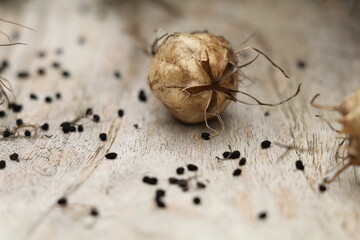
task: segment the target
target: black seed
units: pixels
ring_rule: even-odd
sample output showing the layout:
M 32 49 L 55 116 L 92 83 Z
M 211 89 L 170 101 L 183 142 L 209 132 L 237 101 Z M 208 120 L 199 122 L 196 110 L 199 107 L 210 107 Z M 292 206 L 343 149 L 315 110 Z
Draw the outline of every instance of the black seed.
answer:
M 201 199 L 199 197 L 195 197 L 193 198 L 193 202 L 196 206 L 197 205 L 201 204 Z
M 30 94 L 30 99 L 35 100 L 39 99 L 38 98 L 37 95 L 36 95 L 33 93 Z
M 56 93 L 56 97 L 57 99 L 61 99 L 62 97 L 61 93 L 57 92 L 59 93 Z
M 264 219 L 268 218 L 267 217 L 267 213 L 265 212 L 261 212 L 258 214 L 258 218 L 263 220 Z
M 55 68 L 58 68 L 62 65 L 58 62 L 53 62 L 52 66 Z
M 49 96 L 48 95 L 45 99 L 46 104 L 47 103 L 51 103 L 52 102 L 52 98 Z
M 306 67 L 306 63 L 302 60 L 298 60 L 297 63 L 297 67 L 301 69 L 304 69 Z
M 17 113 L 22 111 L 23 106 L 19 104 L 14 103 L 10 103 L 9 105 L 9 109 L 10 109 L 14 110 L 12 111 Z
M 49 124 L 48 123 L 44 123 L 41 127 L 42 130 L 47 131 L 49 128 Z
M 28 137 L 32 136 L 31 135 L 31 132 L 28 130 L 25 131 L 25 136 Z
M 166 208 L 166 206 L 164 202 L 163 203 L 162 198 L 155 198 L 156 205 L 160 208 Z
M 46 55 L 45 51 L 39 51 L 38 53 L 38 57 L 41 58 L 45 57 Z
M 2 110 L 0 112 L 0 118 L 2 118 L 6 116 L 6 112 Z
M 2 61 L 1 68 L 4 69 L 8 68 L 9 66 L 9 64 L 7 60 L 6 59 Z
M 7 128 L 3 133 L 3 137 L 6 138 L 11 136 L 12 134 Z
M 42 76 L 45 75 L 46 72 L 45 69 L 41 68 L 39 68 L 37 72 L 38 72 L 38 74 Z
M 70 76 L 70 72 L 66 70 L 62 71 L 62 76 L 65 78 L 69 78 Z
M 197 171 L 198 169 L 198 167 L 196 165 L 192 164 L 188 164 L 187 167 L 188 170 L 191 171 Z
M 239 158 L 241 154 L 240 153 L 239 151 L 235 151 L 231 153 L 229 157 L 231 159 L 235 159 Z
M 6 166 L 6 162 L 3 160 L 1 160 L 0 163 L 0 169 L 4 169 Z
M 205 132 L 201 134 L 202 139 L 206 140 L 210 140 L 210 134 L 206 132 Z
M 14 153 L 9 156 L 10 160 L 16 161 L 19 162 L 19 155 L 16 153 Z
M 104 156 L 108 159 L 113 159 L 117 158 L 118 154 L 113 152 L 109 153 L 108 153 Z
M 87 108 L 89 109 L 86 109 L 85 115 L 88 116 L 93 114 L 93 112 L 92 108 Z
M 233 172 L 233 176 L 237 176 L 241 175 L 241 169 L 235 169 Z
M 172 184 L 177 184 L 178 183 L 178 179 L 173 177 L 170 177 L 169 179 L 169 183 Z
M 82 125 L 79 125 L 78 127 L 78 131 L 81 132 L 83 132 L 84 129 Z
M 271 146 L 271 142 L 268 140 L 266 140 L 261 143 L 261 148 L 264 149 L 269 148 Z
M 295 163 L 296 168 L 299 170 L 304 170 L 304 166 L 302 161 L 301 160 L 297 160 Z
M 124 115 L 124 110 L 120 109 L 118 111 L 118 115 L 121 119 Z
M 96 114 L 94 115 L 93 116 L 93 121 L 95 122 L 99 122 L 100 120 L 100 116 Z
M 146 102 L 147 100 L 147 98 L 145 94 L 144 90 L 140 90 L 139 95 L 138 96 L 140 101 L 142 102 Z
M 322 192 L 323 192 L 327 190 L 326 186 L 321 184 L 320 186 L 319 184 L 319 191 Z
M 246 164 L 246 158 L 241 158 L 239 162 L 239 165 L 242 166 Z
M 24 79 L 29 77 L 29 73 L 26 71 L 22 71 L 18 72 L 18 78 L 20 78 Z
M 100 214 L 99 213 L 97 209 L 93 207 L 93 208 L 90 209 L 90 215 L 94 217 L 96 217 Z
M 67 204 L 67 198 L 65 197 L 61 197 L 63 198 L 58 199 L 57 204 L 61 206 L 66 206 Z
M 206 185 L 205 184 L 201 182 L 197 182 L 197 187 L 198 189 L 202 189 L 206 188 Z
M 120 79 L 121 77 L 121 75 L 119 71 L 115 71 L 114 74 L 115 78 Z
M 151 185 L 156 185 L 158 181 L 156 177 L 150 177 L 146 176 L 144 177 L 143 178 L 143 182 L 148 184 Z
M 225 158 L 229 157 L 230 153 L 231 152 L 226 151 L 224 152 L 223 152 L 222 156 Z
M 76 132 L 76 127 L 74 126 L 70 126 L 69 131 L 72 132 Z
M 270 115 L 270 113 L 266 111 L 264 114 L 265 118 L 266 117 Z
M 133 125 L 135 129 L 138 129 L 139 125 L 138 127 L 138 124 L 135 124 Z
M 161 189 L 157 189 L 159 190 L 156 190 L 156 198 L 160 198 L 165 196 L 165 191 Z
M 24 124 L 23 120 L 21 119 L 17 119 L 16 122 L 17 125 L 20 126 Z
M 105 133 L 101 133 L 99 136 L 99 137 L 102 141 L 106 141 L 107 139 L 107 134 Z
M 180 167 L 176 169 L 176 173 L 179 175 L 185 174 L 184 173 L 185 169 L 182 167 Z

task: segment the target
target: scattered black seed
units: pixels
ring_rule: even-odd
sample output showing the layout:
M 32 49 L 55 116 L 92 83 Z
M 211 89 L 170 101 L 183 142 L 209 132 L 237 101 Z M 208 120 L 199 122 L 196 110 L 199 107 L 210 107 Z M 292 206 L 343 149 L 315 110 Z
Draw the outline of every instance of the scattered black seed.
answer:
M 180 167 L 176 169 L 176 173 L 179 175 L 185 174 L 184 173 L 185 169 L 182 167 Z
M 246 158 L 241 158 L 239 162 L 239 165 L 242 166 L 246 164 Z
M 201 135 L 202 139 L 206 140 L 210 140 L 210 134 L 206 132 L 203 132 Z
M 93 112 L 92 108 L 87 108 L 89 109 L 86 109 L 85 115 L 88 116 L 93 114 Z
M 157 189 L 159 190 L 156 190 L 156 197 L 159 198 L 166 196 L 165 195 L 165 191 L 161 189 Z
M 9 64 L 7 60 L 6 59 L 2 61 L 0 68 L 0 73 L 1 73 L 9 67 Z
M 178 179 L 173 177 L 170 177 L 169 179 L 169 183 L 172 184 L 177 184 L 178 183 Z
M 57 204 L 61 206 L 66 206 L 67 204 L 67 198 L 65 197 L 61 197 L 63 198 L 58 199 Z
M 101 133 L 99 136 L 99 137 L 102 141 L 106 141 L 107 139 L 107 134 L 105 133 Z
M 156 185 L 158 181 L 159 180 L 155 177 L 150 177 L 146 176 L 143 178 L 143 182 L 148 184 L 151 185 Z
M 30 74 L 26 71 L 21 71 L 19 72 L 18 73 L 18 78 L 24 79 L 29 77 Z
M 297 67 L 301 69 L 307 68 L 306 67 L 306 65 L 305 61 L 301 60 L 298 60 L 297 63 Z
M 124 115 L 124 110 L 120 109 L 118 111 L 118 115 L 121 119 Z
M 3 160 L 1 160 L 0 163 L 0 169 L 4 169 L 6 166 L 6 162 Z
M 10 103 L 8 107 L 10 108 L 8 109 L 12 109 L 12 111 L 17 113 L 22 111 L 23 106 L 19 104 L 14 103 Z
M 140 90 L 139 95 L 138 96 L 140 101 L 142 102 L 146 102 L 147 100 L 147 98 L 145 94 L 144 90 Z
M 261 212 L 258 214 L 258 218 L 263 220 L 264 219 L 268 218 L 267 217 L 267 213 L 265 212 Z
M 76 132 L 76 127 L 74 126 L 70 126 L 69 131 L 72 132 Z
M 321 184 L 320 186 L 319 184 L 319 191 L 321 192 L 325 192 L 327 189 L 325 185 Z
M 118 154 L 113 152 L 109 153 L 108 153 L 104 156 L 108 159 L 113 159 L 117 158 Z
M 52 102 L 52 98 L 50 96 L 46 96 L 48 97 L 45 97 L 45 102 L 47 103 L 51 103 Z
M 17 125 L 20 126 L 24 124 L 23 120 L 21 119 L 17 119 L 16 122 Z
M 241 154 L 240 153 L 239 151 L 235 151 L 231 153 L 229 157 L 231 159 L 235 159 L 239 158 Z
M 37 95 L 36 95 L 33 93 L 30 94 L 30 99 L 35 100 L 39 99 L 38 98 Z
M 31 132 L 28 130 L 27 129 L 24 133 L 26 137 L 30 137 L 31 136 Z
M 270 115 L 270 113 L 266 111 L 264 114 L 265 118 L 266 117 Z
M 235 169 L 233 172 L 233 176 L 237 176 L 241 175 L 241 169 Z
M 39 51 L 38 53 L 38 57 L 41 58 L 45 57 L 46 55 L 45 51 Z
M 6 138 L 11 136 L 12 135 L 12 131 L 11 133 L 7 128 L 3 133 L 3 137 Z
M 114 74 L 115 78 L 120 79 L 121 77 L 121 75 L 119 71 L 115 71 Z
M 70 132 L 70 130 L 71 124 L 68 122 L 63 122 L 60 126 L 62 129 L 63 133 L 65 133 L 65 134 Z
M 197 187 L 198 189 L 202 189 L 206 188 L 206 185 L 205 184 L 201 182 L 197 182 Z
M 196 206 L 197 205 L 201 204 L 201 199 L 199 197 L 195 197 L 193 198 L 193 202 Z
M 59 93 L 56 93 L 56 99 L 61 99 L 62 97 L 61 93 L 57 92 Z
M 198 167 L 196 165 L 192 164 L 188 164 L 187 167 L 188 170 L 191 171 L 197 171 L 198 169 Z
M 83 132 L 84 129 L 82 125 L 79 125 L 78 128 L 78 132 Z
M 62 71 L 62 76 L 65 78 L 69 78 L 70 76 L 70 72 L 66 70 Z
M 222 156 L 225 158 L 229 157 L 230 153 L 231 152 L 226 151 L 224 152 L 223 152 Z
M 302 171 L 303 169 L 304 171 L 304 166 L 302 161 L 301 160 L 297 160 L 295 163 L 295 165 L 297 169 Z
M 93 116 L 93 121 L 95 122 L 99 122 L 100 120 L 100 116 L 96 114 L 94 115 Z
M 179 179 L 178 182 L 178 186 L 183 187 L 187 187 L 188 185 L 188 181 L 185 179 Z
M 62 65 L 58 62 L 53 62 L 52 65 L 52 67 L 57 68 L 58 68 Z
M 56 48 L 56 53 L 57 55 L 61 55 L 63 52 L 64 51 L 60 48 L 58 48 L 57 50 Z
M 138 129 L 139 128 L 138 124 L 135 124 L 133 125 L 135 129 Z
M 10 160 L 19 162 L 19 155 L 16 153 L 14 153 L 9 156 Z
M 41 127 L 41 129 L 45 131 L 49 130 L 49 124 L 48 123 L 44 123 Z
M 0 118 L 2 118 L 6 116 L 6 112 L 2 110 L 0 112 Z
M 155 198 L 156 205 L 160 208 L 166 208 L 166 204 L 163 202 L 162 198 Z
M 97 209 L 93 207 L 93 208 L 90 209 L 90 215 L 94 217 L 100 216 L 99 215 L 99 213 Z
M 269 148 L 271 146 L 271 142 L 268 140 L 264 140 L 261 144 L 261 148 L 264 149 Z
M 38 74 L 42 76 L 45 75 L 46 71 L 44 68 L 39 68 L 37 72 Z

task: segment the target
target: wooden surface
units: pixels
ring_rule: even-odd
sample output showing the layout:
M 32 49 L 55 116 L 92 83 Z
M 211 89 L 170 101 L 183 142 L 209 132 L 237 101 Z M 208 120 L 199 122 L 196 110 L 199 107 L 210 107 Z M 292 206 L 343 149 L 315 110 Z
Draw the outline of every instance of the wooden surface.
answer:
M 316 93 L 322 93 L 321 103 L 336 104 L 360 85 L 360 33 L 357 1 L 191 1 L 137 1 L 63 0 L 59 1 L 31 0 L 25 1 L 0 1 L 0 17 L 21 23 L 38 30 L 34 32 L 0 22 L 1 30 L 11 35 L 18 31 L 20 41 L 29 45 L 0 49 L 0 59 L 8 59 L 11 67 L 2 74 L 10 81 L 17 99 L 25 107 L 21 113 L 8 115 L 0 120 L 1 127 L 15 126 L 15 118 L 22 118 L 26 123 L 35 124 L 50 123 L 50 131 L 31 138 L 21 137 L 0 141 L 0 159 L 7 162 L 7 168 L 0 170 L 0 239 L 287 239 L 360 239 L 360 182 L 356 168 L 349 169 L 323 193 L 318 192 L 318 187 L 329 168 L 335 164 L 335 150 L 340 141 L 326 125 L 313 116 L 319 113 L 334 120 L 338 115 L 315 110 L 309 106 L 309 100 Z M 292 94 L 298 83 L 303 83 L 302 91 L 296 99 L 281 106 L 272 108 L 232 103 L 223 115 L 227 129 L 222 135 L 209 141 L 202 140 L 199 135 L 207 129 L 203 124 L 192 126 L 184 125 L 173 119 L 163 106 L 150 92 L 146 84 L 147 71 L 151 58 L 141 50 L 155 38 L 154 30 L 160 28 L 170 31 L 193 31 L 206 29 L 227 38 L 237 50 L 248 36 L 257 33 L 247 44 L 259 47 L 284 68 L 291 78 L 286 79 L 262 58 L 244 71 L 258 80 L 249 87 L 242 85 L 244 90 L 265 101 L 275 102 Z M 188 193 L 168 184 L 168 177 L 176 176 L 175 169 L 190 162 L 200 167 L 196 177 L 207 184 L 206 189 L 198 190 L 192 186 Z M 82 114 L 89 106 L 102 117 L 100 123 L 84 120 L 84 132 L 63 134 L 59 125 Z M 228 144 L 248 159 L 240 177 L 233 177 L 231 172 L 238 167 L 238 160 L 219 162 L 215 159 L 228 149 Z M 260 143 L 265 139 L 310 150 L 306 151 L 293 150 L 280 159 L 286 150 L 274 145 L 269 149 L 260 149 Z M 154 202 L 155 191 L 158 187 L 166 190 L 166 209 L 158 209 Z M 59 71 L 51 66 L 54 61 L 61 62 L 61 69 L 70 70 L 71 77 L 64 80 Z M 146 175 L 158 177 L 158 186 L 145 185 L 141 179 Z M 47 95 L 55 96 L 56 91 L 62 93 L 62 99 L 48 104 L 43 101 Z M 16 77 L 19 70 L 28 70 L 31 74 L 30 78 L 22 80 Z M 59 207 L 56 203 L 61 196 L 68 196 L 68 207 Z M 139 89 L 144 89 L 149 100 L 145 103 L 138 100 Z M 104 156 L 109 151 L 119 153 L 117 160 L 106 160 Z M 303 160 L 305 171 L 296 170 L 294 162 L 299 159 Z M 10 161 L 8 156 L 16 151 L 20 156 L 20 162 Z M 101 215 L 95 218 L 89 215 L 90 207 L 96 207 Z M 102 132 L 108 133 L 108 140 L 102 143 L 97 135 Z M 202 203 L 197 206 L 192 203 L 193 196 L 200 196 Z M 46 68 L 46 76 L 39 76 L 36 72 L 39 67 Z M 306 69 L 298 69 L 297 60 L 306 61 Z M 258 214 L 263 211 L 267 212 L 267 219 L 258 220 Z M 37 93 L 39 101 L 30 100 L 29 93 Z M 120 107 L 126 112 L 122 119 L 116 115 Z M 117 70 L 121 72 L 121 79 L 116 79 L 113 73 Z M 63 48 L 63 55 L 55 55 L 56 48 Z M 46 57 L 38 58 L 38 51 L 46 51 Z M 187 171 L 186 176 L 196 175 Z M 271 115 L 264 117 L 266 110 Z

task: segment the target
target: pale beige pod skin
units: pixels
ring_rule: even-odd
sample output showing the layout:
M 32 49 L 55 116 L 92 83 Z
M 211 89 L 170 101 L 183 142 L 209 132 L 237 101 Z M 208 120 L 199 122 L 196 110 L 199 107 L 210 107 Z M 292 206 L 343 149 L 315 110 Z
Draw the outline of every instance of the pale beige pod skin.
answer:
M 168 37 L 159 48 L 151 64 L 148 77 L 148 84 L 153 92 L 176 118 L 185 123 L 195 123 L 204 122 L 206 113 L 206 120 L 215 117 L 223 111 L 230 103 L 228 96 L 220 93 L 222 88 L 237 90 L 238 84 L 237 74 L 233 74 L 229 77 L 225 79 L 221 79 L 228 65 L 229 61 L 236 65 L 237 61 L 229 43 L 223 38 L 204 33 L 196 34 L 174 34 Z M 200 86 L 208 86 L 208 89 L 205 87 L 201 90 Z M 186 100 L 191 96 L 191 101 Z M 217 87 L 220 91 L 214 91 Z M 229 93 L 234 95 L 236 93 Z
M 347 152 L 346 156 L 341 157 L 346 163 L 338 170 L 335 173 L 332 177 L 324 179 L 324 183 L 328 183 L 334 180 L 343 171 L 352 165 L 360 165 L 360 88 L 345 98 L 341 104 L 337 106 L 331 106 L 315 104 L 315 100 L 320 94 L 315 95 L 311 102 L 312 105 L 317 108 L 336 111 L 342 115 L 342 118 L 337 121 L 342 124 L 344 128 L 340 131 L 337 131 L 338 133 L 345 134 L 348 141 Z M 328 121 L 327 122 L 333 130 L 334 129 Z M 339 156 L 336 154 L 337 158 Z
M 296 96 L 300 90 L 300 84 L 296 93 L 291 97 L 276 104 L 271 104 L 263 103 L 250 95 L 238 90 L 238 74 L 246 78 L 246 75 L 242 73 L 240 69 L 250 64 L 256 60 L 259 55 L 263 55 L 268 60 L 287 77 L 288 77 L 283 70 L 261 51 L 252 47 L 246 47 L 235 53 L 228 41 L 221 36 L 217 36 L 203 32 L 190 34 L 176 33 L 165 35 L 162 43 L 158 47 L 156 40 L 153 46 L 153 59 L 149 69 L 148 80 L 148 84 L 155 95 L 168 109 L 176 118 L 185 123 L 191 124 L 205 121 L 207 127 L 216 133 L 217 135 L 224 130 L 224 124 L 220 114 L 224 111 L 231 101 L 239 102 L 250 105 L 262 105 L 273 106 L 281 104 Z M 258 53 L 256 57 L 245 64 L 239 65 L 237 60 L 236 55 L 247 49 L 252 49 Z M 222 127 L 221 131 L 216 130 L 208 125 L 207 119 L 217 117 Z M 247 103 L 239 100 L 235 97 L 236 93 L 240 93 L 255 100 L 256 104 Z

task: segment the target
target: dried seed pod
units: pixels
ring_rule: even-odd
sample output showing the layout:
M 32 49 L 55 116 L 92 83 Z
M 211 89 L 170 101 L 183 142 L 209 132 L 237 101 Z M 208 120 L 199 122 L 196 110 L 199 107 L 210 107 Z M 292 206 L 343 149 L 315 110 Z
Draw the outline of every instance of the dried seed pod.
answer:
M 284 71 L 279 67 L 262 52 L 256 48 L 248 47 L 236 52 L 231 47 L 230 43 L 222 37 L 202 32 L 187 34 L 178 33 L 166 34 L 154 42 L 153 47 L 153 51 L 154 57 L 149 70 L 148 83 L 152 91 L 176 118 L 185 123 L 197 123 L 205 121 L 207 127 L 218 134 L 221 133 L 209 126 L 207 120 L 216 116 L 224 130 L 224 125 L 220 113 L 224 111 L 231 101 L 240 102 L 251 105 L 263 105 L 272 106 L 284 103 L 296 95 L 300 89 L 300 85 L 296 94 L 289 98 L 277 104 L 269 104 L 263 103 L 248 94 L 238 90 L 238 72 L 244 76 L 240 69 L 252 63 L 260 55 L 264 56 L 287 77 Z M 248 49 L 252 49 L 257 52 L 257 56 L 252 60 L 242 65 L 238 65 L 237 56 L 239 53 Z M 235 97 L 236 93 L 241 93 L 255 100 L 257 104 L 250 104 L 239 100 Z M 160 39 L 163 42 L 158 46 Z
M 320 118 L 326 122 L 330 127 L 332 129 L 339 133 L 346 135 L 345 140 L 338 146 L 340 148 L 343 143 L 348 140 L 347 152 L 347 156 L 341 157 L 346 162 L 329 178 L 325 178 L 324 181 L 326 183 L 333 181 L 340 173 L 352 165 L 360 165 L 360 88 L 359 88 L 343 100 L 343 101 L 340 105 L 336 106 L 321 105 L 314 103 L 319 94 L 316 94 L 311 101 L 311 105 L 315 107 L 320 109 L 331 110 L 339 112 L 343 117 L 337 121 L 343 125 L 343 129 L 339 131 L 332 127 L 331 123 L 325 119 Z M 339 149 L 337 149 L 336 158 L 339 158 L 338 153 Z

